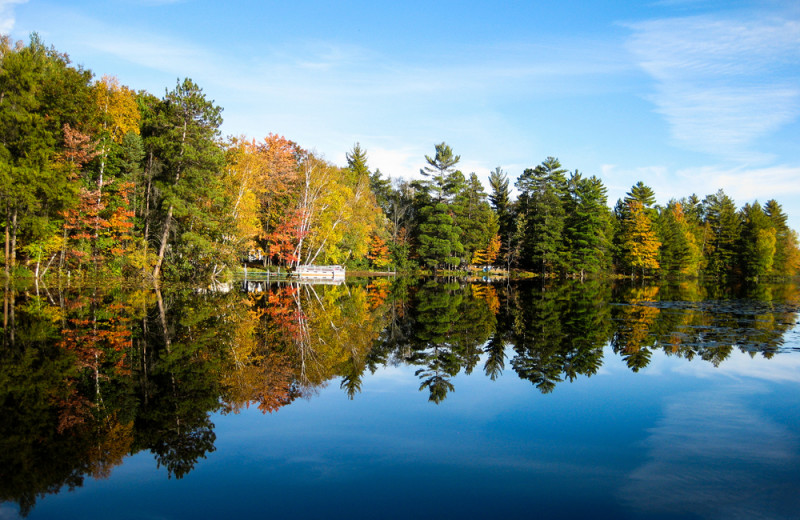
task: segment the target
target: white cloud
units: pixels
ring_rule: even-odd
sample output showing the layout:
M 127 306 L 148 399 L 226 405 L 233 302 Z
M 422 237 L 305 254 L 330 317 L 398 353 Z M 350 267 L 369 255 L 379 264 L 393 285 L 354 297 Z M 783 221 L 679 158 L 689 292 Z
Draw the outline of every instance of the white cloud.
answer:
M 633 184 L 640 180 L 654 189 L 659 203 L 665 204 L 670 198 L 680 198 L 695 193 L 700 197 L 717 192 L 721 188 L 740 205 L 757 199 L 762 202 L 774 198 L 781 201 L 788 197 L 800 196 L 800 166 L 780 165 L 758 168 L 743 166 L 728 167 L 719 165 L 701 166 L 672 170 L 664 166 L 651 166 L 628 169 L 619 168 L 615 165 L 603 165 L 601 177 L 609 190 L 608 200 L 612 205 L 616 199 L 623 197 Z
M 779 165 L 765 168 L 750 168 L 746 167 L 728 168 L 713 166 L 683 169 L 677 171 L 677 176 L 685 182 L 674 183 L 676 188 L 685 190 L 688 185 L 700 195 L 714 193 L 721 187 L 735 200 L 740 203 L 749 202 L 757 199 L 762 202 L 772 198 L 782 200 L 787 197 L 800 195 L 800 166 Z
M 699 16 L 651 21 L 630 25 L 634 32 L 628 44 L 639 64 L 657 83 L 651 99 L 670 125 L 672 137 L 685 148 L 729 157 L 744 153 L 743 148 L 800 116 L 800 73 L 800 21 L 795 19 L 756 17 L 740 19 Z
M 389 176 L 396 178 L 402 177 L 407 179 L 419 177 L 418 172 L 420 167 L 420 163 L 423 156 L 420 150 L 413 148 L 401 146 L 397 148 L 391 148 L 373 147 L 368 149 L 369 163 L 371 169 L 379 168 L 384 176 Z
M 28 0 L 0 0 L 0 34 L 7 34 L 11 32 L 15 25 L 14 6 L 20 4 L 26 3 Z

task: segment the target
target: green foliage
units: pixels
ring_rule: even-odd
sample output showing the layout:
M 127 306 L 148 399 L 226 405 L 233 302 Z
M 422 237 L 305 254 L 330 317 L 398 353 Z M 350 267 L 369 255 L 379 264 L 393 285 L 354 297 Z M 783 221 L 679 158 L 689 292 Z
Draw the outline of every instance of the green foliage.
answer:
M 763 277 L 772 271 L 776 249 L 776 229 L 773 225 L 773 221 L 766 215 L 757 201 L 753 204 L 746 204 L 741 211 L 741 233 L 737 249 L 739 253 L 739 264 L 745 276 L 754 278 Z
M 486 196 L 483 187 L 476 174 L 472 173 L 463 188 L 457 193 L 451 206 L 456 224 L 461 231 L 459 240 L 463 246 L 463 264 L 469 263 L 475 251 L 486 248 L 499 229 L 497 218 L 486 200 Z
M 562 269 L 567 261 L 568 252 L 564 236 L 565 212 L 563 199 L 566 195 L 566 180 L 564 176 L 566 172 L 556 158 L 548 157 L 543 163 L 532 169 L 526 169 L 517 181 L 516 186 L 520 193 L 518 203 L 518 212 L 521 217 L 518 221 L 518 231 L 520 254 L 520 264 L 544 275 Z
M 464 248 L 459 239 L 461 231 L 456 225 L 448 207 L 445 203 L 440 202 L 423 208 L 421 212 L 421 222 L 419 229 L 417 253 L 424 264 L 434 269 L 438 269 L 445 265 L 458 266 L 461 261 L 460 255 L 464 254 Z
M 707 272 L 715 277 L 734 275 L 736 266 L 737 254 L 736 248 L 741 226 L 741 217 L 737 211 L 733 200 L 725 194 L 722 189 L 715 194 L 707 196 L 703 201 L 703 212 L 705 216 L 705 223 L 710 233 L 704 253 L 707 259 Z
M 428 165 L 420 169 L 420 174 L 427 179 L 424 185 L 430 191 L 433 198 L 436 203 L 441 202 L 446 196 L 448 189 L 448 184 L 453 182 L 451 177 L 455 172 L 454 166 L 460 161 L 460 155 L 454 155 L 451 147 L 443 142 L 435 145 L 436 154 L 432 157 L 425 155 L 425 159 Z
M 568 195 L 566 213 L 565 233 L 571 256 L 570 271 L 579 272 L 583 278 L 584 273 L 595 273 L 607 270 L 611 262 L 611 247 L 610 243 L 611 231 L 610 214 L 607 206 L 606 189 L 601 180 L 594 176 L 586 179 L 576 171 L 571 176 L 568 182 Z
M 385 242 L 395 268 L 453 267 L 494 255 L 499 240 L 498 262 L 532 271 L 544 277 L 597 275 L 615 269 L 622 273 L 763 277 L 795 275 L 800 267 L 800 243 L 778 201 L 748 204 L 740 210 L 722 190 L 701 200 L 695 195 L 657 207 L 654 189 L 638 181 L 609 214 L 603 181 L 574 172 L 570 176 L 554 156 L 523 172 L 516 181 L 518 200 L 512 201 L 507 173 L 498 168 L 489 173 L 489 200 L 476 173 L 466 176 L 457 169 L 461 157 L 442 141 L 420 171 L 423 180 L 394 179 L 369 169 L 366 150 L 357 142 L 346 155 L 347 167 L 339 168 L 272 133 L 261 144 L 243 137 L 230 138 L 227 148 L 220 141 L 221 109 L 188 77 L 160 98 L 143 91 L 136 93 L 108 76 L 93 82 L 91 71 L 72 65 L 67 55 L 47 47 L 35 33 L 26 44 L 0 39 L 0 224 L 9 240 L 4 260 L 5 272 L 74 273 L 200 280 L 212 278 L 240 262 L 246 249 L 262 247 L 265 262 L 324 262 L 368 267 L 372 236 Z M 378 263 L 389 261 L 383 251 Z
M 682 203 L 671 200 L 665 209 L 659 212 L 656 224 L 659 239 L 662 243 L 658 260 L 663 272 L 668 275 L 696 275 L 702 259 L 702 251 L 696 240 L 697 232 L 692 228 L 698 226 L 688 221 L 684 212 Z

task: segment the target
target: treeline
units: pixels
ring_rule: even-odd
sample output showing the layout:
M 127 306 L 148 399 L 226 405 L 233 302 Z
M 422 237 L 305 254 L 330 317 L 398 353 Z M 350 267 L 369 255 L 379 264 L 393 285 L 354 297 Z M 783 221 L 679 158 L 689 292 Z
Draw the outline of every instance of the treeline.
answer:
M 250 258 L 266 265 L 291 267 L 308 263 L 335 263 L 358 269 L 454 269 L 491 265 L 532 271 L 545 276 L 583 276 L 611 272 L 632 275 L 792 276 L 800 264 L 797 234 L 787 226 L 787 216 L 776 201 L 748 204 L 740 209 L 722 191 L 699 200 L 695 195 L 659 207 L 650 188 L 639 182 L 611 211 L 601 179 L 565 170 L 554 157 L 522 173 L 515 184 L 518 196 L 513 201 L 507 174 L 498 168 L 490 174 L 488 195 L 475 172 L 467 176 L 457 168 L 460 159 L 446 143 L 437 144 L 418 180 L 392 179 L 368 167 L 367 152 L 357 143 L 347 155 L 347 166 L 339 167 L 285 137 L 270 134 L 262 140 L 220 136 L 221 110 L 188 78 L 160 97 L 128 88 L 109 76 L 99 79 L 33 35 L 28 45 L 0 38 L 0 215 L 5 237 L 4 261 L 6 276 L 28 271 L 42 277 L 49 272 L 196 279 L 214 277 Z
M 272 135 L 258 142 L 244 138 L 221 138 L 222 111 L 188 78 L 160 97 L 121 85 L 112 77 L 93 80 L 91 71 L 71 65 L 68 56 L 45 46 L 35 34 L 27 45 L 0 39 L 0 217 L 5 237 L 4 261 L 6 276 L 23 269 L 41 276 L 54 271 L 73 273 L 198 279 L 212 277 L 240 264 L 246 252 L 261 248 L 272 262 L 290 265 L 302 262 L 367 263 L 372 239 L 380 235 L 383 222 L 364 169 L 337 167 L 283 137 Z M 372 265 L 386 265 L 389 254 L 374 246 Z
M 468 179 L 454 166 L 461 160 L 446 143 L 437 144 L 435 157 L 426 157 L 425 180 L 389 182 L 377 172 L 371 175 L 373 189 L 388 218 L 394 262 L 402 266 L 411 259 L 433 268 L 494 264 L 533 271 L 543 276 L 573 276 L 583 278 L 588 274 L 615 273 L 636 276 L 660 275 L 677 276 L 705 274 L 716 277 L 741 276 L 752 278 L 767 276 L 793 277 L 800 265 L 797 233 L 787 226 L 787 216 L 778 202 L 770 199 L 763 206 L 756 201 L 738 209 L 733 200 L 721 190 L 700 200 L 696 195 L 670 200 L 666 206 L 656 205 L 654 191 L 640 181 L 610 210 L 608 205 L 607 190 L 600 178 L 566 170 L 555 157 L 547 157 L 540 165 L 525 170 L 516 181 L 517 199 L 512 201 L 508 175 L 499 168 L 490 173 L 488 197 L 474 172 Z

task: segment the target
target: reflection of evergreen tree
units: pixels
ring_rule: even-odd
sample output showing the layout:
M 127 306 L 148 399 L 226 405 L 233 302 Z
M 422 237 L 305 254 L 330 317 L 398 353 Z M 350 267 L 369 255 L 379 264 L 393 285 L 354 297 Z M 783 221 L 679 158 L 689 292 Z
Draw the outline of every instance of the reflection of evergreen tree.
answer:
M 529 284 L 519 288 L 517 295 L 518 299 L 515 311 L 513 340 L 515 355 L 511 362 L 513 368 L 520 378 L 529 380 L 544 393 L 550 393 L 561 379 L 563 364 L 560 354 L 565 341 L 565 335 L 562 329 L 562 316 L 565 309 L 565 303 L 561 298 L 560 290 L 546 290 L 545 285 Z
M 494 381 L 501 375 L 505 365 L 506 356 L 505 351 L 506 343 L 503 338 L 503 333 L 498 330 L 491 336 L 484 349 L 486 355 L 486 359 L 484 367 L 484 373 Z
M 513 314 L 510 310 L 511 294 L 511 289 L 509 285 L 495 287 L 498 300 L 495 331 L 494 332 L 484 347 L 485 361 L 484 368 L 484 372 L 490 379 L 495 380 L 501 375 L 505 367 L 506 353 L 506 348 L 510 341 L 511 337 L 513 318 Z
M 496 295 L 493 287 L 478 285 L 460 285 L 456 283 L 441 284 L 431 282 L 424 285 L 415 295 L 415 306 L 411 314 L 415 326 L 411 339 L 412 352 L 407 358 L 410 363 L 423 366 L 415 374 L 422 379 L 420 389 L 430 390 L 430 401 L 440 403 L 454 387 L 449 379 L 458 374 L 462 367 L 468 375 L 479 362 L 483 345 L 495 330 Z
M 592 376 L 602 364 L 602 350 L 608 338 L 609 321 L 603 286 L 599 282 L 581 283 L 574 281 L 548 287 L 529 284 L 518 289 L 515 315 L 513 340 L 515 355 L 511 365 L 519 376 L 530 381 L 544 393 L 551 392 L 557 384 L 566 378 L 572 381 L 579 375 Z
M 541 286 L 540 281 L 497 285 L 430 282 L 419 286 L 399 280 L 391 292 L 377 284 L 371 289 L 355 284 L 299 292 L 269 292 L 245 305 L 241 295 L 190 292 L 118 291 L 58 292 L 47 298 L 7 292 L 0 366 L 0 500 L 16 502 L 25 516 L 43 495 L 81 486 L 86 475 L 106 477 L 125 456 L 144 450 L 151 451 L 170 476 L 183 477 L 214 447 L 215 437 L 210 413 L 235 411 L 253 401 L 266 413 L 289 403 L 304 392 L 297 363 L 298 351 L 292 327 L 298 297 L 303 308 L 309 350 L 315 352 L 319 383 L 342 376 L 341 386 L 352 398 L 360 389 L 364 370 L 399 363 L 414 364 L 421 388 L 438 404 L 455 388 L 453 378 L 462 370 L 469 372 L 483 359 L 485 374 L 494 380 L 506 368 L 506 345 L 514 345 L 510 367 L 545 393 L 552 391 L 559 382 L 597 373 L 607 341 L 634 371 L 645 367 L 655 351 L 719 365 L 736 350 L 770 357 L 782 350 L 785 334 L 795 326 L 800 306 L 800 290 L 794 285 L 703 286 L 688 281 L 659 287 L 617 285 L 612 298 L 609 287 L 599 281 Z
M 144 377 L 146 369 L 147 386 L 136 421 L 136 449 L 149 449 L 154 453 L 159 465 L 165 466 L 171 476 L 180 478 L 193 469 L 198 459 L 213 451 L 215 436 L 208 414 L 219 409 L 222 390 L 219 383 L 225 349 L 231 345 L 233 320 L 227 320 L 226 305 L 219 295 L 199 295 L 183 292 L 159 297 L 157 313 L 149 318 L 146 327 L 150 334 L 142 340 L 142 354 L 147 348 L 148 358 L 141 361 L 137 376 Z
M 566 335 L 565 350 L 563 357 L 565 362 L 563 372 L 571 382 L 579 375 L 590 376 L 596 374 L 602 364 L 603 350 L 611 335 L 610 309 L 606 302 L 610 299 L 610 290 L 608 285 L 597 280 L 593 280 L 583 283 L 572 283 L 565 286 L 566 295 L 565 299 L 568 303 L 568 308 L 564 318 L 564 331 Z
M 698 358 L 717 366 L 730 356 L 736 347 L 742 352 L 759 353 L 769 358 L 781 349 L 785 333 L 795 325 L 798 306 L 797 301 L 784 293 L 777 296 L 771 293 L 771 285 L 704 285 L 685 281 L 678 284 L 665 285 L 661 287 L 633 287 L 622 285 L 617 287 L 615 298 L 621 304 L 614 306 L 615 332 L 611 344 L 633 370 L 638 370 L 648 365 L 653 349 L 661 349 L 665 354 L 679 356 L 689 360 Z
M 431 391 L 430 400 L 437 403 L 441 402 L 453 388 L 448 378 L 455 376 L 460 370 L 459 358 L 454 351 L 452 342 L 454 329 L 459 318 L 458 310 L 463 297 L 457 283 L 441 286 L 435 282 L 429 282 L 417 291 L 415 313 L 416 327 L 412 341 L 413 350 L 409 358 L 410 363 L 424 366 L 414 374 L 422 379 L 420 390 L 427 388 Z

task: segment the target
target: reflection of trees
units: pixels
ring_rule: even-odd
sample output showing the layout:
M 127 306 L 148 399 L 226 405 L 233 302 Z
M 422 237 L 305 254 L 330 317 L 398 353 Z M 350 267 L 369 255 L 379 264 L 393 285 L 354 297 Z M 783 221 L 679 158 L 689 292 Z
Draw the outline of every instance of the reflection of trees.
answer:
M 482 352 L 480 348 L 494 331 L 496 322 L 497 297 L 493 288 L 487 287 L 462 286 L 457 283 L 448 283 L 441 285 L 432 280 L 419 288 L 415 295 L 412 313 L 415 325 L 411 338 L 411 351 L 406 359 L 411 364 L 421 366 L 415 373 L 421 380 L 420 390 L 429 389 L 431 402 L 440 403 L 454 387 L 450 380 L 463 368 L 467 374 L 476 366 Z
M 655 287 L 631 287 L 625 295 L 625 299 L 628 304 L 621 307 L 615 319 L 618 323 L 617 329 L 612 339 L 611 343 L 615 353 L 620 354 L 630 369 L 636 372 L 649 364 L 652 353 L 651 348 L 656 343 L 656 339 L 650 332 L 661 311 L 652 304 L 656 298 L 659 288 Z
M 758 353 L 768 358 L 781 350 L 785 334 L 794 326 L 799 306 L 796 287 L 792 285 L 723 286 L 711 285 L 704 286 L 693 282 L 683 282 L 659 287 L 617 287 L 615 300 L 622 303 L 615 305 L 613 315 L 617 330 L 612 342 L 615 352 L 620 353 L 632 369 L 637 370 L 647 365 L 653 349 L 661 349 L 665 354 L 677 356 L 690 360 L 697 358 L 717 366 L 730 356 L 735 349 L 754 355 Z
M 545 288 L 531 283 L 520 288 L 515 296 L 513 334 L 512 339 L 515 356 L 511 362 L 513 368 L 520 377 L 529 380 L 544 393 L 551 392 L 557 383 L 566 379 L 573 380 L 579 375 L 589 376 L 595 374 L 602 363 L 602 349 L 608 338 L 607 296 L 605 286 L 597 282 L 570 282 Z
M 256 305 L 263 312 L 257 335 L 262 343 L 263 355 L 276 350 L 281 352 L 291 368 L 291 378 L 285 382 L 303 392 L 307 392 L 335 377 L 342 377 L 341 385 L 351 398 L 360 390 L 362 376 L 367 364 L 367 357 L 374 343 L 385 326 L 386 307 L 384 302 L 388 294 L 388 285 L 380 282 L 366 286 L 360 285 L 320 286 L 291 284 L 272 287 Z
M 79 291 L 56 290 L 39 297 L 16 297 L 3 331 L 4 348 L 0 354 L 0 412 L 4 418 L 0 423 L 0 499 L 16 501 L 26 516 L 39 496 L 82 485 L 85 475 L 103 479 L 129 454 L 149 449 L 170 474 L 180 478 L 207 452 L 213 450 L 213 427 L 208 414 L 219 408 L 221 388 L 218 382 L 225 350 L 237 321 L 232 311 L 240 304 L 235 295 L 198 295 L 191 292 L 162 294 L 154 290 L 128 291 L 95 288 Z
M 454 375 L 471 372 L 482 363 L 485 376 L 495 380 L 508 365 L 543 392 L 552 392 L 558 383 L 597 373 L 602 362 L 603 347 L 609 343 L 634 371 L 646 366 L 653 351 L 720 364 L 736 349 L 769 357 L 782 350 L 785 333 L 795 326 L 800 300 L 796 285 L 739 286 L 722 290 L 686 282 L 658 287 L 614 287 L 613 306 L 610 286 L 600 282 L 570 282 L 542 287 L 538 282 L 498 285 L 384 280 L 335 286 L 273 285 L 260 294 L 114 289 L 5 291 L 0 361 L 0 499 L 18 502 L 26 515 L 41 495 L 82 485 L 85 475 L 103 479 L 128 455 L 147 449 L 170 476 L 182 477 L 215 447 L 212 411 L 235 412 L 253 403 L 265 412 L 275 411 L 336 377 L 351 399 L 360 391 L 365 370 L 405 363 L 412 365 L 431 401 L 441 403 L 455 388 Z

